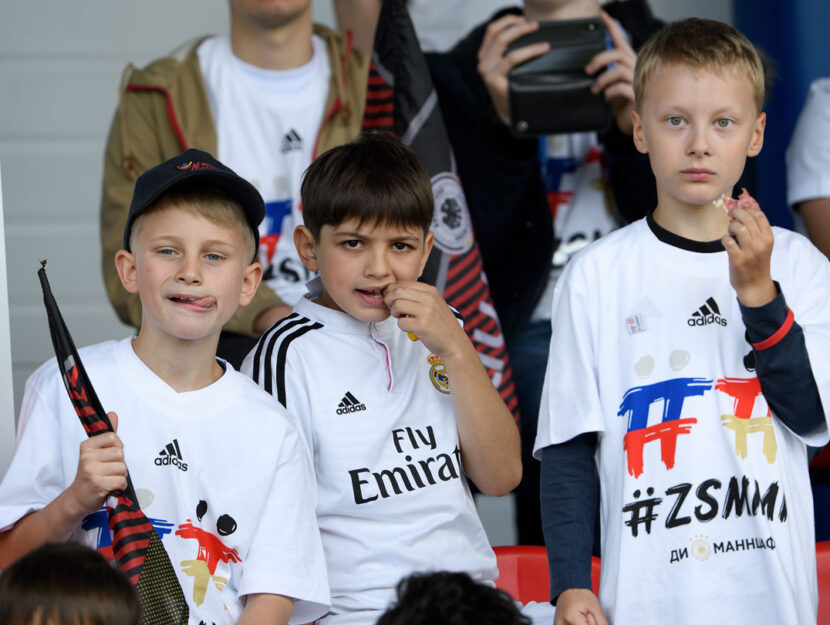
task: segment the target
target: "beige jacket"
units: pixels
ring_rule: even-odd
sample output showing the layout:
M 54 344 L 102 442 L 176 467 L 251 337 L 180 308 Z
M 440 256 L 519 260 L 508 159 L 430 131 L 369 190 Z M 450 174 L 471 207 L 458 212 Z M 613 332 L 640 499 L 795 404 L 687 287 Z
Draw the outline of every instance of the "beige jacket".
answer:
M 217 138 L 196 51 L 202 38 L 185 45 L 168 57 L 154 61 L 142 70 L 129 65 L 125 68 L 119 105 L 112 122 L 106 148 L 100 220 L 102 249 L 102 267 L 108 296 L 120 319 L 137 328 L 142 318 L 139 297 L 124 291 L 114 266 L 114 254 L 122 248 L 123 232 L 135 180 L 140 173 L 188 148 L 198 148 L 215 155 L 217 150 Z M 314 156 L 356 138 L 360 131 L 364 106 L 369 58 L 351 47 L 351 38 L 316 24 L 313 32 L 326 40 L 332 72 L 324 118 L 315 143 Z M 252 325 L 259 314 L 282 302 L 271 289 L 262 286 L 249 306 L 239 308 L 225 327 L 229 331 L 255 336 Z

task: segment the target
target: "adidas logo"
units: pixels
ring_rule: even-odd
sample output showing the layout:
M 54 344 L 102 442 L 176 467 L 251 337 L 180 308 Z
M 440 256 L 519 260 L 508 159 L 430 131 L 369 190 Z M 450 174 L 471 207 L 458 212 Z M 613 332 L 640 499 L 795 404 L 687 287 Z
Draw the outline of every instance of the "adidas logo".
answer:
M 188 465 L 184 463 L 180 448 L 176 438 L 172 442 L 167 444 L 159 453 L 153 462 L 158 466 L 173 465 L 183 471 L 187 471 Z
M 281 152 L 284 153 L 295 150 L 302 149 L 303 145 L 303 140 L 296 130 L 292 129 L 284 135 L 281 144 Z
M 349 392 L 347 391 L 338 406 L 336 413 L 340 415 L 360 411 L 366 410 L 366 405 L 362 403 Z
M 715 299 L 711 297 L 706 300 L 705 304 L 695 311 L 694 311 L 686 323 L 690 326 L 704 326 L 712 324 L 717 324 L 721 326 L 727 326 L 727 321 L 725 317 L 720 316 L 720 311 Z

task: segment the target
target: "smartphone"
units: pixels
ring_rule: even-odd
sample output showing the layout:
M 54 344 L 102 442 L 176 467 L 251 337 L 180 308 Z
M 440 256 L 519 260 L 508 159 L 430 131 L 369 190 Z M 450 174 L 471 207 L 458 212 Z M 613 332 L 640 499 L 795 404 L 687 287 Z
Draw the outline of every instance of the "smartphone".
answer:
M 611 121 L 610 109 L 602 94 L 593 94 L 590 89 L 595 78 L 585 74 L 584 68 L 595 55 L 609 47 L 605 26 L 599 18 L 582 19 L 540 22 L 539 29 L 512 42 L 505 52 L 539 42 L 548 42 L 551 46 L 548 52 L 514 67 L 508 74 L 508 84 L 511 113 L 511 126 L 515 134 L 526 136 L 601 130 L 608 127 Z

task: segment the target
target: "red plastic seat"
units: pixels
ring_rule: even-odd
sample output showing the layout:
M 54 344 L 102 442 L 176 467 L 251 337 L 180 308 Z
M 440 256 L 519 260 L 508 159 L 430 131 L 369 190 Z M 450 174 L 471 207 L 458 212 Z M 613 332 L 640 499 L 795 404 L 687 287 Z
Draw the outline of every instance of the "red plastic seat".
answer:
M 823 541 L 816 544 L 817 573 L 818 581 L 818 614 L 817 625 L 830 625 L 830 541 Z
M 506 591 L 515 599 L 523 603 L 531 601 L 542 602 L 549 602 L 549 574 L 546 550 L 541 546 L 499 546 L 494 548 L 499 570 L 499 576 L 495 583 L 497 587 Z M 594 592 L 598 593 L 599 583 L 600 562 L 598 558 L 592 558 L 592 583 Z
M 549 600 L 549 574 L 545 548 L 540 546 L 500 546 L 494 548 L 499 570 L 499 577 L 496 581 L 496 586 L 504 590 L 517 600 L 523 603 L 531 601 L 544 602 Z M 818 614 L 817 625 L 830 625 L 830 540 L 816 543 L 817 572 L 818 582 Z M 594 592 L 598 594 L 599 584 L 600 562 L 599 558 L 592 558 L 592 584 Z

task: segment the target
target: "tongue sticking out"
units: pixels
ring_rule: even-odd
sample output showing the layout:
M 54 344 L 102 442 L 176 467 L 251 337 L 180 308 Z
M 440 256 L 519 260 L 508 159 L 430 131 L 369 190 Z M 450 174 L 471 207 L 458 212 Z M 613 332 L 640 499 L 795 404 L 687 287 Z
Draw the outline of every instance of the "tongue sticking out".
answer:
M 181 303 L 188 304 L 195 307 L 207 309 L 212 307 L 215 302 L 215 298 L 211 296 L 206 296 L 202 297 L 172 297 L 171 299 L 176 302 Z

